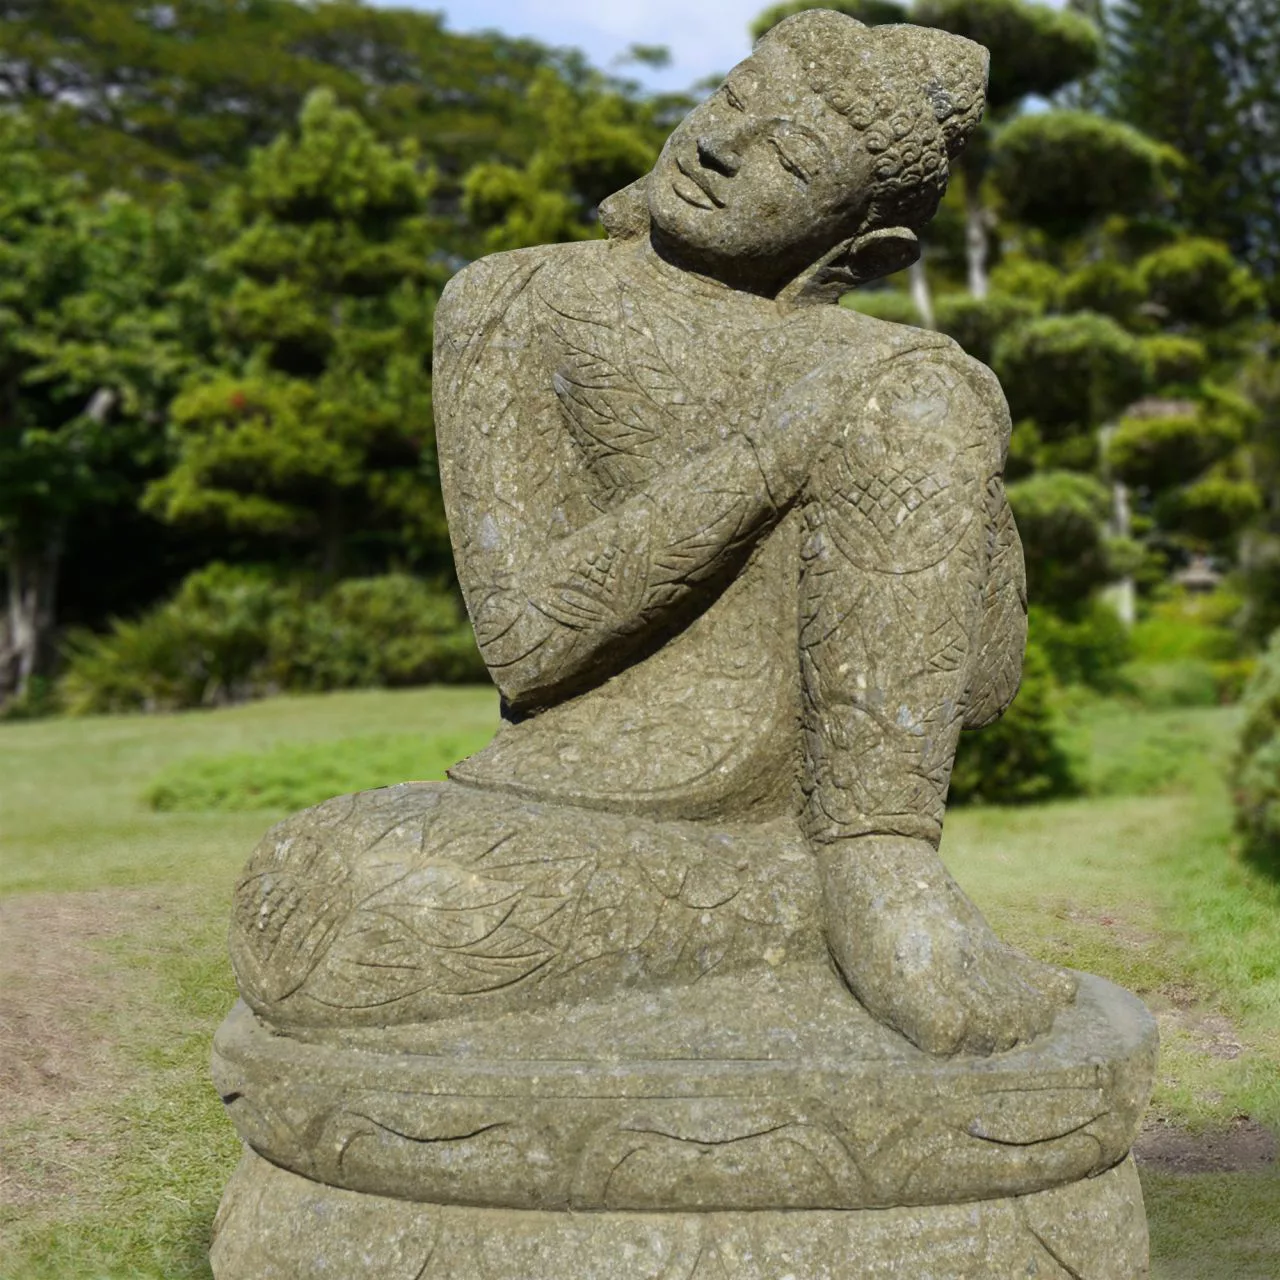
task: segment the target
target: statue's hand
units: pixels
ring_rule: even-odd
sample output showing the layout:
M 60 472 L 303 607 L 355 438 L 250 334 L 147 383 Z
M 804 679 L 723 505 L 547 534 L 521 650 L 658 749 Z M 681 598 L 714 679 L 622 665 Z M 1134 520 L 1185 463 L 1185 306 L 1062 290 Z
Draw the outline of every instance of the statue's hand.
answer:
M 846 357 L 827 362 L 795 383 L 767 409 L 756 428 L 748 434 L 760 460 L 762 470 L 776 506 L 788 505 L 804 487 L 817 458 L 855 418 L 857 380 Z

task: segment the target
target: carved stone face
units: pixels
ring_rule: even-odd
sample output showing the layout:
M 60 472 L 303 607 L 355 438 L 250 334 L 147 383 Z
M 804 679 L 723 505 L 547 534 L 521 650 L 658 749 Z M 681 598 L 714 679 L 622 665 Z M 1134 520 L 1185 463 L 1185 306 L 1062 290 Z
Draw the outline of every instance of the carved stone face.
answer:
M 785 275 L 853 233 L 867 199 L 873 161 L 856 130 L 811 89 L 795 57 L 782 45 L 766 43 L 730 73 L 719 91 L 692 111 L 670 136 L 646 185 L 650 217 L 660 239 L 686 263 L 716 275 L 762 272 Z

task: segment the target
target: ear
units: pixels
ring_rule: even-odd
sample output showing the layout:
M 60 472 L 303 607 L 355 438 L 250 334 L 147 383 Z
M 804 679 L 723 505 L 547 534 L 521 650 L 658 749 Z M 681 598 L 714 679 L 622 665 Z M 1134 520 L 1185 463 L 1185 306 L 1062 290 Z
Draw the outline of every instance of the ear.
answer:
M 779 301 L 794 306 L 837 302 L 842 295 L 863 284 L 907 268 L 919 259 L 921 248 L 918 238 L 908 227 L 893 227 L 878 229 L 841 242 L 793 281 L 779 295 Z
M 598 209 L 598 216 L 609 238 L 617 240 L 636 239 L 648 234 L 650 225 L 646 187 L 648 174 L 602 201 Z

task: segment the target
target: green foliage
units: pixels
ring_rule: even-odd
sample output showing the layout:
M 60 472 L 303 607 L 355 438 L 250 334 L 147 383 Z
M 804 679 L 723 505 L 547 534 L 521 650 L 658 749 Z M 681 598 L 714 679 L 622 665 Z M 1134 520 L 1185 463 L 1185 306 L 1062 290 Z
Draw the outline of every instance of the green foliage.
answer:
M 249 697 L 257 690 L 270 649 L 269 637 L 273 619 L 286 607 L 296 607 L 295 592 L 272 581 L 268 574 L 215 563 L 187 578 L 174 598 L 137 621 L 117 621 L 106 635 L 79 633 L 69 637 L 68 668 L 62 682 L 63 700 L 71 714 L 140 710 L 152 711 L 216 705 Z
M 1176 221 L 1198 235 L 1224 240 L 1271 284 L 1273 308 L 1280 228 L 1280 171 L 1274 163 L 1280 126 L 1280 27 L 1274 3 L 1243 4 L 1236 0 L 1117 0 L 1107 6 L 1110 47 L 1102 82 L 1102 105 L 1109 113 L 1173 147 L 1184 157 L 1186 168 L 1173 193 Z
M 352 579 L 338 584 L 321 598 L 276 616 L 271 626 L 268 668 L 273 683 L 284 689 L 313 691 L 374 686 L 399 687 L 434 683 L 485 682 L 488 677 L 469 625 L 455 597 L 407 575 L 393 574 L 371 579 Z
M 1135 662 L 1127 666 L 1122 674 L 1125 689 L 1141 706 L 1152 709 L 1210 707 L 1231 700 L 1224 696 L 1224 678 L 1230 680 L 1230 672 L 1220 671 L 1218 665 L 1201 659 L 1187 658 L 1168 662 L 1154 663 Z
M 768 7 L 751 22 L 749 29 L 751 40 L 756 41 L 786 18 L 813 8 L 827 8 L 847 15 L 869 26 L 907 22 L 911 20 L 907 6 L 890 0 L 829 0 L 825 3 L 816 3 L 811 0 L 788 0 Z
M 1034 604 L 1030 610 L 1030 636 L 1045 657 L 1056 683 L 1065 686 L 1084 686 L 1103 693 L 1114 693 L 1123 688 L 1122 670 L 1134 655 L 1134 640 L 1114 608 L 1104 600 L 1094 597 L 1066 615 Z
M 147 507 L 170 522 L 201 523 L 295 540 L 312 547 L 329 573 L 339 571 L 357 530 L 366 540 L 371 529 L 398 534 L 421 556 L 442 564 L 447 556 L 431 429 L 430 364 L 432 313 L 444 273 L 431 260 L 438 241 L 425 207 L 433 187 L 409 144 L 395 150 L 379 142 L 360 117 L 320 91 L 306 101 L 296 136 L 286 135 L 254 155 L 241 187 L 231 192 L 219 214 L 219 247 L 205 281 L 215 338 L 207 367 L 189 381 L 172 405 L 174 466 L 147 494 Z
M 1034 305 L 1038 311 L 1057 309 L 1065 277 L 1058 269 L 1044 261 L 1019 255 L 1010 255 L 1001 260 L 990 273 L 990 287 L 992 292 L 1022 299 Z
M 1008 216 L 1059 236 L 1079 233 L 1108 215 L 1142 213 L 1158 203 L 1177 164 L 1176 154 L 1129 126 L 1082 111 L 1056 110 L 1019 116 L 1000 131 L 993 145 L 993 177 Z
M 405 7 L 382 8 L 354 0 L 312 4 L 289 0 L 213 3 L 208 0 L 170 0 L 163 4 L 138 4 L 126 0 L 4 0 L 0 12 L 5 97 L 37 118 L 54 162 L 64 171 L 86 174 L 93 186 L 145 189 L 174 178 L 201 195 L 210 195 L 251 152 L 290 126 L 310 91 L 327 87 L 345 104 L 360 109 L 383 136 L 420 137 L 440 167 L 453 175 L 492 155 L 514 158 L 525 154 L 537 135 L 523 97 L 538 68 L 551 65 L 573 75 L 574 57 L 489 32 L 474 37 L 446 31 L 441 15 Z
M 1187 486 L 1162 495 L 1157 502 L 1156 511 L 1161 524 L 1187 534 L 1194 541 L 1212 547 L 1231 543 L 1263 510 L 1263 497 L 1254 482 L 1219 471 L 1208 475 Z
M 174 597 L 137 621 L 117 621 L 106 635 L 73 635 L 60 695 L 71 714 L 208 707 L 260 696 L 278 689 L 312 690 L 486 679 L 470 630 L 454 597 L 404 575 L 347 580 L 318 598 L 310 599 L 299 584 L 278 581 L 260 571 L 213 564 L 188 578 Z
M 1096 68 L 1102 53 L 1102 37 L 1097 25 L 1077 13 L 1023 0 L 915 0 L 909 20 L 921 25 L 939 27 L 980 43 L 992 52 L 987 102 L 994 111 L 1006 109 L 1031 94 L 1047 97 Z
M 892 323 L 917 326 L 922 325 L 922 318 L 916 305 L 909 294 L 901 290 L 882 288 L 878 289 L 862 289 L 845 294 L 840 300 L 841 305 L 877 319 Z
M 1202 412 L 1123 419 L 1108 440 L 1106 455 L 1111 471 L 1125 483 L 1154 490 L 1163 490 L 1192 480 L 1214 463 L 1230 454 L 1243 438 L 1239 425 L 1228 416 Z
M 1258 315 L 1263 302 L 1263 290 L 1247 268 L 1236 261 L 1226 243 L 1204 238 L 1186 238 L 1146 256 L 1137 267 L 1143 288 L 1170 323 L 1210 329 L 1225 327 L 1239 320 Z
M 993 291 L 980 300 L 968 294 L 956 293 L 942 295 L 936 299 L 935 310 L 938 328 L 957 341 L 968 354 L 988 365 L 993 361 L 996 343 L 1002 333 L 1037 316 L 1040 310 L 1035 301 L 1012 293 Z
M 993 364 L 1002 381 L 1015 419 L 1033 418 L 1046 438 L 1101 425 L 1143 392 L 1149 372 L 1140 342 L 1113 320 L 1087 311 L 1071 315 L 1043 317 L 1007 331 L 996 344 Z
M 51 173 L 32 126 L 19 115 L 0 116 L 0 379 L 5 389 L 0 425 L 0 554 L 10 590 L 9 626 L 17 653 L 17 692 L 33 677 L 47 673 L 62 549 L 80 523 L 135 498 L 160 452 L 159 415 L 189 362 L 183 348 L 190 317 L 178 291 L 187 255 L 199 242 L 186 207 L 178 200 L 155 213 L 121 197 L 87 200 L 79 184 Z M 5 673 L 0 671 L 0 700 L 10 691 Z
M 1008 497 L 1022 537 L 1031 599 L 1063 613 L 1076 609 L 1102 584 L 1112 576 L 1105 529 L 1110 510 L 1110 496 L 1105 486 L 1093 476 L 1067 471 L 1042 471 L 1008 486 Z
M 523 165 L 498 162 L 481 163 L 471 170 L 464 181 L 463 211 L 484 233 L 483 249 L 493 252 L 553 242 L 594 238 L 602 233 L 594 211 L 604 199 L 648 172 L 657 156 L 662 137 L 632 103 L 596 83 L 574 88 L 548 68 L 538 74 L 529 93 L 529 104 L 540 123 L 540 142 Z
M 1274 873 L 1280 873 L 1280 632 L 1272 639 L 1244 693 L 1245 720 L 1241 728 L 1233 773 L 1236 780 L 1234 796 L 1237 824 L 1244 836 L 1250 853 Z
M 1190 386 L 1198 382 L 1207 369 L 1209 357 L 1204 343 L 1197 339 L 1178 334 L 1154 334 L 1141 339 L 1143 354 L 1150 370 L 1151 387 L 1158 392 Z
M 191 758 L 163 771 L 145 790 L 144 801 L 159 812 L 224 812 L 269 811 L 284 815 L 322 802 L 332 797 L 387 786 L 391 780 L 437 781 L 444 778 L 446 770 L 461 759 L 485 747 L 491 735 L 485 730 L 464 733 L 437 732 L 370 735 L 320 743 L 284 744 L 265 751 Z
M 1048 661 L 1033 643 L 1025 655 L 1022 682 L 1016 699 L 998 722 L 979 731 L 962 735 L 947 797 L 951 805 L 984 804 L 1006 805 L 1035 803 L 1079 793 L 1078 763 L 1070 756 L 1063 742 L 1063 725 L 1052 704 L 1052 681 Z
M 1135 270 L 1119 262 L 1102 260 L 1090 263 L 1069 275 L 1064 282 L 1059 298 L 1060 307 L 1066 311 L 1090 311 L 1109 316 L 1127 327 L 1133 328 L 1141 306 L 1147 296 L 1146 288 Z
M 1152 602 L 1134 628 L 1132 634 L 1134 658 L 1142 662 L 1159 663 L 1193 659 L 1215 662 L 1226 662 L 1240 658 L 1242 641 L 1237 624 L 1244 603 L 1241 597 L 1230 591 L 1220 590 L 1210 593 L 1199 594 L 1176 591 Z

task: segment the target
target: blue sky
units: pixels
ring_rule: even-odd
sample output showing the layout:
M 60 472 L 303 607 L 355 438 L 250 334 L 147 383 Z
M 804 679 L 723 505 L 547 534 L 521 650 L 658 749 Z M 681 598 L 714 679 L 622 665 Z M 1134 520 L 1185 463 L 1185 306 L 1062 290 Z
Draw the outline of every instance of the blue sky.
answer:
M 749 52 L 748 24 L 770 0 L 593 0 L 589 5 L 580 0 L 384 0 L 388 3 L 444 12 L 450 30 L 467 31 L 491 28 L 513 35 L 527 35 L 552 45 L 571 45 L 584 50 L 595 65 L 605 67 L 632 43 L 668 45 L 674 57 L 671 69 L 657 74 L 636 69 L 630 73 L 656 88 L 682 89 L 707 76 L 726 71 Z M 1064 0 L 1047 0 L 1057 8 Z

